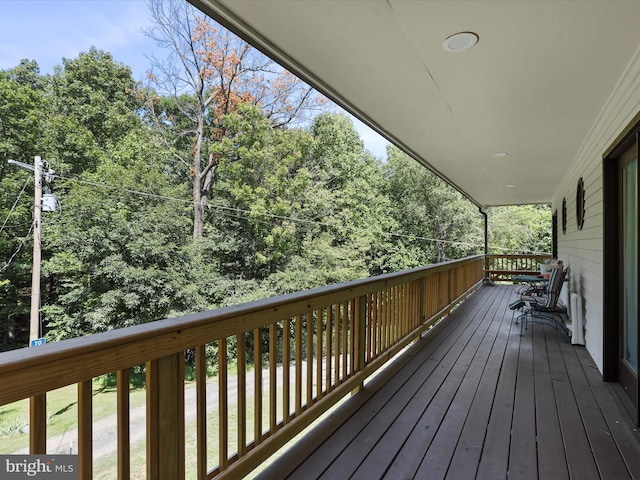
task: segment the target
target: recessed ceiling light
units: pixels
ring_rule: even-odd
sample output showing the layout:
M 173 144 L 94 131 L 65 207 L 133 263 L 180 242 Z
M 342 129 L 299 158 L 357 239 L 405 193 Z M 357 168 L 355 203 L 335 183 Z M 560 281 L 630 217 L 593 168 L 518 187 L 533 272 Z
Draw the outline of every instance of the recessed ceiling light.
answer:
M 513 184 L 512 184 L 508 184 L 504 186 L 507 188 L 513 188 L 517 186 Z
M 450 52 L 461 52 L 467 50 L 471 48 L 477 44 L 479 39 L 478 35 L 472 32 L 460 32 L 450 36 L 444 41 L 443 46 L 444 50 Z
M 502 158 L 507 156 L 507 152 L 494 152 L 489 155 L 493 158 Z

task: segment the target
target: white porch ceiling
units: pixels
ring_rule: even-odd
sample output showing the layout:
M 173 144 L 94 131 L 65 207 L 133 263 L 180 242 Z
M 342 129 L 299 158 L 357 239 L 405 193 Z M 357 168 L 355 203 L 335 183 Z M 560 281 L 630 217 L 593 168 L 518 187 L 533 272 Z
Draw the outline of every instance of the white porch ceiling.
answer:
M 590 128 L 640 45 L 640 0 L 547 1 L 305 0 L 188 0 L 353 113 L 426 166 L 437 172 L 478 204 L 487 206 L 551 202 L 555 189 L 589 133 Z M 448 53 L 441 47 L 448 36 L 461 31 L 476 32 L 480 41 L 471 51 Z M 491 158 L 491 152 L 508 152 L 505 158 Z

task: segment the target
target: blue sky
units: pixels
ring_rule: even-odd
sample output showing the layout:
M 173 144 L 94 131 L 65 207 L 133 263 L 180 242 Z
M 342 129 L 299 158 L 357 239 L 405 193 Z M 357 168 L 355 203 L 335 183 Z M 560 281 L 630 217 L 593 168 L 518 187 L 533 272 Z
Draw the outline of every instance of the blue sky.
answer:
M 0 69 L 13 68 L 24 58 L 37 60 L 42 73 L 52 73 L 55 65 L 62 65 L 62 58 L 76 58 L 79 53 L 88 51 L 91 46 L 111 53 L 115 60 L 131 67 L 134 79 L 142 80 L 150 64 L 148 57 L 153 54 L 162 59 L 162 51 L 142 32 L 150 23 L 147 7 L 144 0 L 0 0 Z M 355 118 L 354 123 L 368 149 L 377 157 L 386 158 L 386 141 Z
M 142 79 L 149 65 L 147 58 L 156 48 L 154 43 L 144 35 L 142 29 L 150 24 L 146 5 L 143 0 L 0 0 L 0 15 L 2 27 L 0 35 L 0 68 L 4 69 L 14 67 L 23 58 L 35 59 L 40 66 L 42 73 L 52 73 L 54 65 L 60 65 L 63 58 L 75 58 L 79 53 L 88 51 L 91 46 L 110 52 L 116 60 L 131 67 L 136 80 Z

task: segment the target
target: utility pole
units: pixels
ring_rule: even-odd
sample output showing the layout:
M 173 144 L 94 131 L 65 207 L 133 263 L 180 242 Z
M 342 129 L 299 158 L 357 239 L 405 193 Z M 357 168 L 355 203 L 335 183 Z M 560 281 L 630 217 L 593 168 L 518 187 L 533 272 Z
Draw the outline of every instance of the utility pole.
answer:
M 40 156 L 34 158 L 35 191 L 34 198 L 34 207 L 33 250 L 32 288 L 31 297 L 30 329 L 29 340 L 31 342 L 40 338 L 40 317 L 39 313 L 41 300 L 40 289 L 41 263 L 41 224 L 42 202 L 42 161 Z
M 32 279 L 30 324 L 29 335 L 29 343 L 40 338 L 40 303 L 41 299 L 40 288 L 41 262 L 41 231 L 42 197 L 43 163 L 40 156 L 34 156 L 34 166 L 13 160 L 8 160 L 9 164 L 14 164 L 23 168 L 34 171 L 34 181 L 35 185 L 34 200 L 33 225 L 33 256 Z M 53 178 L 53 171 L 49 169 L 47 173 L 47 183 Z

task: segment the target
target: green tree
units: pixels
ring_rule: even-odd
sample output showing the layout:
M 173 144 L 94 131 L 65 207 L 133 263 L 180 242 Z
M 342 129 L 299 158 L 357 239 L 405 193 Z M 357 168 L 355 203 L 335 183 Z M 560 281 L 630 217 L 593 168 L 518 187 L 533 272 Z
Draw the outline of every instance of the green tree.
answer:
M 139 115 L 139 96 L 129 68 L 114 61 L 110 54 L 93 48 L 74 59 L 65 59 L 52 77 L 38 78 L 36 65 L 22 62 L 20 68 L 2 74 L 1 93 L 15 108 L 1 120 L 5 129 L 6 149 L 18 153 L 26 148 L 12 139 L 33 138 L 31 148 L 39 144 L 36 153 L 49 160 L 57 172 L 54 188 L 63 205 L 62 210 L 45 216 L 43 222 L 43 317 L 50 338 L 59 339 L 138 323 L 209 306 L 208 300 L 197 286 L 209 284 L 211 269 L 198 260 L 199 251 L 190 243 L 189 195 L 183 183 L 177 183 L 169 168 L 173 165 Z M 14 314 L 28 306 L 28 297 L 17 304 L 30 279 L 30 256 L 26 253 L 5 270 L 9 281 L 2 281 L 0 306 Z M 0 169 L 4 188 L 0 194 L 3 212 L 15 198 L 28 173 L 8 171 L 4 162 Z M 22 236 L 0 236 L 0 246 L 7 259 Z M 14 221 L 26 219 L 26 230 L 29 226 L 30 210 L 28 201 L 11 216 Z M 140 196 L 133 191 L 146 192 L 151 195 Z M 169 201 L 162 197 L 172 197 L 178 201 Z
M 67 181 L 63 211 L 48 222 L 43 232 L 44 245 L 50 255 L 43 265 L 43 274 L 47 287 L 46 305 L 42 309 L 49 334 L 52 338 L 58 339 L 137 324 L 208 307 L 206 299 L 191 287 L 201 270 L 195 263 L 189 235 L 189 203 L 179 199 L 185 193 L 183 187 L 170 185 L 162 171 L 152 160 L 162 155 L 143 128 L 138 128 L 128 134 L 107 151 L 109 159 L 101 162 L 94 171 Z
M 389 261 L 393 270 L 397 270 L 440 262 L 481 252 L 483 241 L 482 236 L 481 217 L 476 207 L 458 192 L 430 171 L 393 146 L 388 149 L 389 157 L 385 169 L 387 181 L 386 190 L 394 209 L 392 215 L 399 223 L 399 233 L 403 236 L 398 236 L 395 243 L 395 253 L 390 256 Z
M 69 173 L 80 173 L 86 170 L 94 170 L 104 158 L 108 148 L 118 143 L 140 121 L 136 111 L 139 106 L 136 87 L 130 68 L 114 60 L 111 54 L 92 47 L 88 52 L 82 53 L 75 59 L 63 59 L 63 66 L 56 66 L 52 81 L 50 100 L 51 112 L 45 134 L 47 158 L 57 160 L 58 167 Z
M 316 117 L 310 129 L 314 139 L 314 148 L 311 153 L 309 169 L 313 175 L 314 186 L 318 191 L 314 193 L 313 216 L 331 226 L 319 229 L 321 233 L 331 237 L 330 246 L 335 249 L 334 258 L 342 258 L 341 264 L 348 267 L 349 274 L 336 276 L 342 281 L 363 277 L 386 270 L 380 262 L 379 251 L 386 248 L 386 234 L 395 224 L 394 219 L 389 216 L 390 205 L 382 190 L 384 180 L 380 161 L 372 156 L 364 149 L 364 145 L 350 119 L 343 115 L 323 114 Z M 309 245 L 309 251 L 313 258 L 317 256 L 313 249 L 317 246 L 322 252 L 322 241 L 315 245 Z
M 259 108 L 249 105 L 241 105 L 236 113 L 225 116 L 223 124 L 229 135 L 213 147 L 222 160 L 214 193 L 219 202 L 212 206 L 214 210 L 211 234 L 215 236 L 219 245 L 221 274 L 261 280 L 284 267 L 290 257 L 300 251 L 300 229 L 305 227 L 292 219 L 297 216 L 306 197 L 310 182 L 309 175 L 301 168 L 311 140 L 308 134 L 300 130 L 275 128 Z
M 383 180 L 379 163 L 366 152 L 350 120 L 346 116 L 328 114 L 317 116 L 309 130 L 275 128 L 260 110 L 244 104 L 233 114 L 227 115 L 223 121 L 229 136 L 214 147 L 221 160 L 214 196 L 219 200 L 212 207 L 211 220 L 205 226 L 206 238 L 222 274 L 229 282 L 221 285 L 228 293 L 220 296 L 226 302 L 233 298 L 245 300 L 364 277 L 380 269 L 378 253 L 387 237 L 382 234 L 386 224 L 387 203 L 379 188 Z
M 536 205 L 495 207 L 488 209 L 489 227 L 489 239 L 490 253 L 504 253 L 508 254 L 529 253 L 551 253 L 551 209 L 549 204 Z
M 34 156 L 40 154 L 43 144 L 42 135 L 44 122 L 48 115 L 46 90 L 48 79 L 40 76 L 37 62 L 23 59 L 18 66 L 0 72 L 0 344 L 6 349 L 8 344 L 22 340 L 21 325 L 28 320 L 30 304 L 29 291 L 31 283 L 32 244 L 30 235 L 32 220 L 33 192 L 33 174 L 7 163 L 7 159 L 16 159 L 32 165 Z
M 3 160 L 0 172 L 4 170 L 6 163 L 6 159 L 26 159 L 33 156 L 40 146 L 44 121 L 47 115 L 45 89 L 47 79 L 40 76 L 37 62 L 29 60 L 22 60 L 18 66 L 8 70 L 0 71 L 0 152 Z

